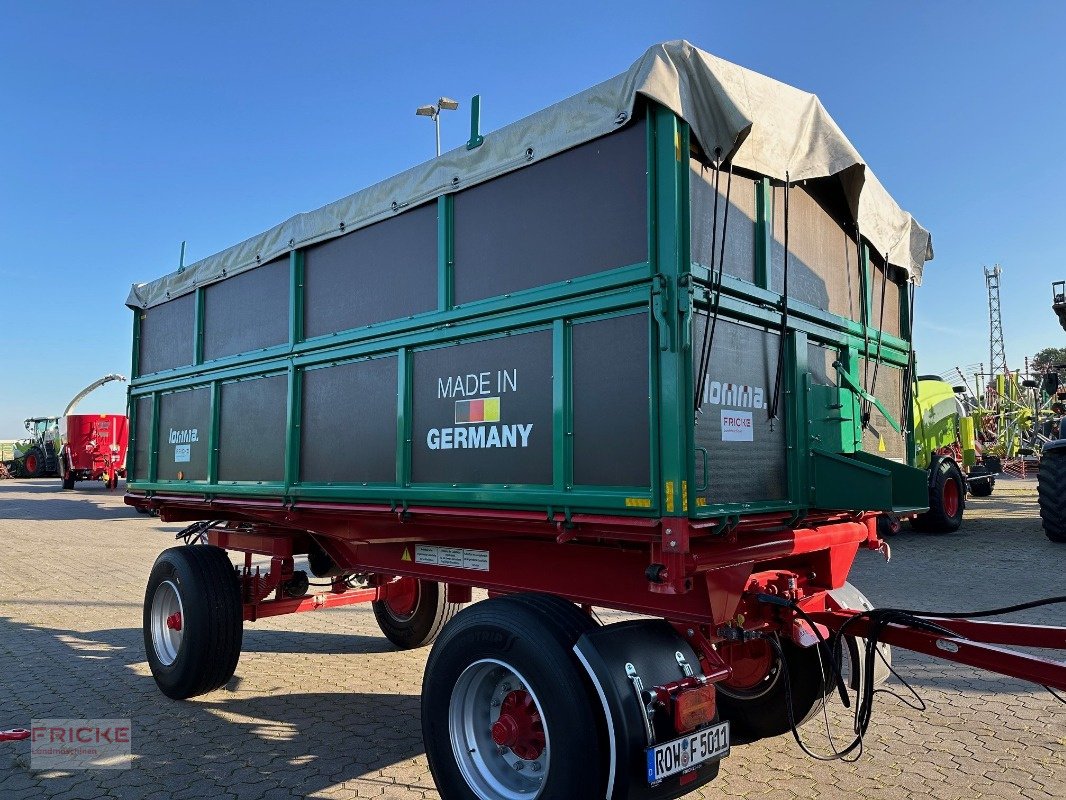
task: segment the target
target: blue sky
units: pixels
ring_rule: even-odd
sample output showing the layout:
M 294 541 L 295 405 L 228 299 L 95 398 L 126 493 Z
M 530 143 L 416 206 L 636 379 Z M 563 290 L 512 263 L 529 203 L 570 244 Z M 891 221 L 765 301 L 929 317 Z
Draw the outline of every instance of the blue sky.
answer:
M 933 232 L 936 254 L 918 296 L 917 348 L 922 372 L 987 361 L 987 311 L 981 265 L 1003 264 L 1003 309 L 1008 359 L 1012 366 L 1044 346 L 1066 344 L 1049 306 L 1050 280 L 1066 277 L 1061 237 L 1066 221 L 1065 139 L 1066 3 L 703 3 L 695 2 L 370 4 L 333 2 L 73 3 L 0 1 L 0 94 L 3 98 L 0 151 L 0 438 L 18 437 L 24 416 L 58 413 L 75 392 L 105 372 L 129 373 L 131 314 L 123 305 L 130 283 L 155 278 L 176 267 L 180 242 L 188 239 L 188 263 L 211 254 L 301 211 L 317 207 L 432 156 L 433 125 L 412 111 L 444 93 L 462 100 L 463 109 L 442 119 L 445 150 L 466 141 L 468 98 L 483 95 L 483 131 L 492 130 L 624 70 L 653 42 L 683 37 L 712 52 L 818 95 L 894 196 Z M 125 407 L 123 387 L 113 384 L 87 399 L 83 411 L 119 411 Z

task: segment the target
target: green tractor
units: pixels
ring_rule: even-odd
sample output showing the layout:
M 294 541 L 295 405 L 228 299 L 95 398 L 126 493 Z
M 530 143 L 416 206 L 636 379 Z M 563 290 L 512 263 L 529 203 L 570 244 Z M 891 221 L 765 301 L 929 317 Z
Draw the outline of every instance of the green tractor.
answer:
M 917 464 L 924 464 L 929 472 L 929 510 L 912 519 L 912 527 L 923 532 L 938 533 L 954 532 L 961 524 L 967 495 L 982 497 L 991 495 L 1001 468 L 999 456 L 980 453 L 975 431 L 979 422 L 961 398 L 967 387 L 953 387 L 938 376 L 920 376 L 913 407 Z

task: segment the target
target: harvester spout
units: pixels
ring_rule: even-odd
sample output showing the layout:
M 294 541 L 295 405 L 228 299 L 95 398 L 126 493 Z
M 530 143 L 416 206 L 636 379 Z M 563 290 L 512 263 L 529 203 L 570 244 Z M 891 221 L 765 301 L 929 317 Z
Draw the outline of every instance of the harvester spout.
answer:
M 76 407 L 85 397 L 98 388 L 112 381 L 127 381 L 126 377 L 118 374 L 109 374 L 93 382 L 78 393 L 68 404 L 64 411 L 62 416 L 65 417 L 72 413 Z

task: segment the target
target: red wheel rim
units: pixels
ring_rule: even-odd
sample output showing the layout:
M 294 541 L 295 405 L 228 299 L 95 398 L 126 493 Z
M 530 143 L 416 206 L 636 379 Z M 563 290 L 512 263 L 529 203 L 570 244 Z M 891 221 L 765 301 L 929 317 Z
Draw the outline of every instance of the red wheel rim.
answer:
M 770 675 L 775 660 L 773 650 L 764 639 L 754 639 L 746 642 L 734 642 L 720 646 L 718 652 L 721 657 L 732 669 L 731 677 L 720 682 L 729 688 L 744 691 L 756 688 Z
M 406 618 L 413 614 L 417 606 L 419 594 L 419 584 L 417 578 L 403 577 L 397 579 L 388 585 L 388 594 L 384 601 L 391 614 L 398 618 Z
M 28 473 L 32 474 L 37 472 L 38 463 L 36 455 L 30 454 L 25 457 L 25 468 Z
M 953 478 L 948 478 L 944 485 L 943 494 L 943 508 L 946 515 L 953 518 L 958 514 L 960 502 L 960 494 L 957 482 Z
M 528 761 L 536 760 L 542 754 L 546 744 L 542 718 L 531 695 L 526 690 L 516 690 L 509 693 L 503 700 L 499 717 L 491 726 L 491 736 L 496 745 L 509 748 L 518 757 Z

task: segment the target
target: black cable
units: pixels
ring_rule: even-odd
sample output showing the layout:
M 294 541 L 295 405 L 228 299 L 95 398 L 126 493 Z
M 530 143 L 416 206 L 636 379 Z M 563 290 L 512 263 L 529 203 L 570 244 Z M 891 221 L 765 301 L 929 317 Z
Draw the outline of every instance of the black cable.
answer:
M 907 342 L 909 346 L 908 358 L 904 376 L 904 396 L 903 411 L 904 421 L 912 412 L 912 404 L 913 398 L 916 394 L 915 377 L 915 364 L 913 342 L 915 288 L 914 279 L 910 278 L 907 285 L 908 301 L 908 319 Z
M 786 342 L 789 311 L 789 299 L 788 295 L 789 277 L 789 205 L 790 179 L 789 172 L 786 171 L 783 202 L 784 206 L 783 235 L 784 255 L 783 276 L 782 311 L 779 335 L 778 360 L 773 395 L 770 408 L 768 410 L 768 419 L 772 421 L 778 419 L 781 385 L 783 380 Z
M 884 320 L 885 306 L 888 278 L 888 253 L 886 252 L 882 273 L 883 277 L 879 317 L 878 322 L 878 331 L 877 352 L 871 385 L 867 391 L 869 395 L 876 397 L 877 382 L 882 353 L 882 344 L 884 332 Z M 872 413 L 872 401 L 867 401 L 867 412 L 864 416 L 864 427 L 869 427 L 869 420 Z M 867 360 L 869 355 L 867 352 Z
M 715 288 L 715 257 L 717 245 L 718 207 L 720 184 L 720 148 L 715 149 L 713 192 L 711 246 L 711 251 L 708 265 L 711 276 L 712 289 L 717 289 L 716 296 L 720 297 L 720 278 Z M 710 353 L 710 337 L 713 335 L 709 324 L 705 326 L 700 349 L 700 358 L 694 390 L 694 413 L 698 416 L 701 409 L 701 403 L 703 387 L 709 367 Z
M 732 162 L 728 167 L 727 187 L 723 217 L 722 234 L 722 242 L 719 251 L 719 261 L 715 286 L 715 293 L 713 306 L 710 310 L 710 317 L 705 332 L 706 363 L 697 392 L 697 410 L 701 405 L 701 395 L 703 383 L 706 380 L 710 365 L 716 326 L 719 316 L 724 270 L 724 257 L 731 196 L 731 185 L 733 173 Z M 709 328 L 709 336 L 706 334 Z

